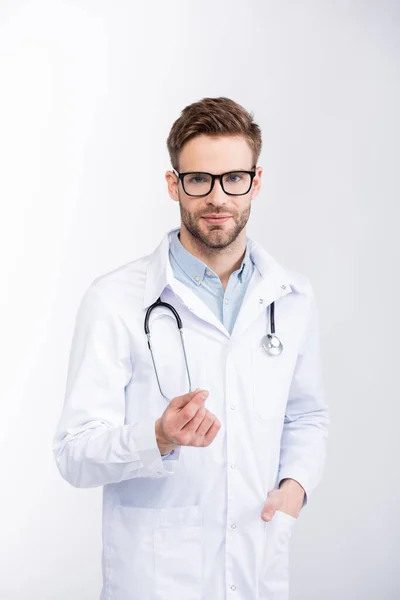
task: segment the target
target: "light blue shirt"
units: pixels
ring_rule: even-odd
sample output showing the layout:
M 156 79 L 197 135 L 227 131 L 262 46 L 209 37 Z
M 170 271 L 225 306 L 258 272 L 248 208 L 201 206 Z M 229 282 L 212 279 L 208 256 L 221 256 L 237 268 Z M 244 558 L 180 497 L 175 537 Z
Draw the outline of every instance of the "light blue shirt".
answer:
M 182 244 L 179 239 L 179 230 L 174 233 L 170 244 L 169 255 L 171 266 L 175 277 L 194 291 L 213 312 L 231 334 L 250 280 L 254 270 L 254 266 L 247 244 L 245 255 L 239 269 L 232 272 L 225 291 L 218 275 L 202 261 L 190 253 Z

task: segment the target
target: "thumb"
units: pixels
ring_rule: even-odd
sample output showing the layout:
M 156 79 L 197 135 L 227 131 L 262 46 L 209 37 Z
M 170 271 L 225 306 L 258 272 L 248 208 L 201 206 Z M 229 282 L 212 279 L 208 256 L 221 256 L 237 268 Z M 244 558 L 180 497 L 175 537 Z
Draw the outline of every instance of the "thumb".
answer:
M 178 396 L 172 399 L 170 403 L 171 404 L 177 409 L 181 408 L 187 404 L 189 402 L 200 392 L 200 388 L 196 388 L 196 390 L 184 394 L 180 396 Z
M 267 498 L 267 500 L 263 508 L 262 513 L 262 519 L 265 521 L 270 521 L 273 517 L 277 508 L 273 498 Z

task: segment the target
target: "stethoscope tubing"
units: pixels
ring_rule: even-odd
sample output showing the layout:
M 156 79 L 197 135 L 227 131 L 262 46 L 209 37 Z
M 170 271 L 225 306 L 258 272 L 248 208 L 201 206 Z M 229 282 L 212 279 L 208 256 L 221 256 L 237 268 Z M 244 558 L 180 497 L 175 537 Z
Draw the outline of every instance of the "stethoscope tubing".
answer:
M 170 304 L 162 301 L 160 296 L 155 303 L 150 305 L 146 312 L 144 322 L 144 329 L 146 336 L 159 389 L 162 396 L 168 401 L 171 401 L 163 392 L 161 386 L 151 344 L 151 335 L 150 331 L 149 320 L 152 310 L 158 307 L 163 307 L 171 311 L 175 317 L 180 336 L 185 362 L 187 375 L 189 384 L 189 393 L 191 390 L 191 379 L 184 339 L 182 321 L 177 310 Z M 269 317 L 270 333 L 268 333 L 261 339 L 261 344 L 266 353 L 272 356 L 277 356 L 283 351 L 283 347 L 281 341 L 275 334 L 275 304 L 273 301 L 269 306 Z
M 191 379 L 184 339 L 182 322 L 178 312 L 173 306 L 168 303 L 161 301 L 160 296 L 156 302 L 149 306 L 146 312 L 144 323 L 144 328 L 147 338 L 148 346 L 150 351 L 158 385 L 161 394 L 167 401 L 171 400 L 163 393 L 160 382 L 151 344 L 151 336 L 149 324 L 149 320 L 152 309 L 163 306 L 172 312 L 176 320 L 180 335 L 181 343 L 183 351 L 190 392 L 192 391 Z

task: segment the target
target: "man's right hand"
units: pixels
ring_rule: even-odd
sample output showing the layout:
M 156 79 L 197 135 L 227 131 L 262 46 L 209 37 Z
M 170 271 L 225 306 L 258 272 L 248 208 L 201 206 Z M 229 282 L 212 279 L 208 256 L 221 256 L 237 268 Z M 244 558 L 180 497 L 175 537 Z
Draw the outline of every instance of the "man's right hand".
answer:
M 210 445 L 215 438 L 221 426 L 221 424 L 217 417 L 204 407 L 204 403 L 208 395 L 208 391 L 196 389 L 196 390 L 174 398 L 170 401 L 164 412 L 155 424 L 156 436 L 158 446 L 161 454 L 166 454 L 178 446 L 193 446 L 204 447 Z

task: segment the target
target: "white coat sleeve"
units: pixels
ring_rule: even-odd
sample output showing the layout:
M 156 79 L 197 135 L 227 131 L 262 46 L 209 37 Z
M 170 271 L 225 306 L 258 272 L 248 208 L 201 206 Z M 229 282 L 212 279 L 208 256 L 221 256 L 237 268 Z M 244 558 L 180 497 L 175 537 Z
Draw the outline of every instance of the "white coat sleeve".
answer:
M 70 353 L 63 410 L 53 440 L 53 451 L 58 468 L 63 478 L 76 487 L 86 488 L 105 485 L 136 477 L 146 477 L 159 478 L 173 473 L 172 460 L 162 460 L 155 436 L 155 422 L 151 420 L 134 424 L 125 424 L 125 388 L 132 376 L 132 366 L 128 332 L 125 324 L 118 314 L 110 308 L 93 282 L 82 298 L 77 313 Z
M 290 387 L 281 440 L 279 468 L 277 482 L 277 488 L 283 479 L 290 478 L 298 481 L 305 491 L 305 496 L 303 506 L 308 502 L 310 495 L 320 481 L 324 467 L 327 451 L 328 428 L 330 421 L 329 411 L 325 398 L 323 383 L 322 364 L 320 350 L 319 323 L 319 315 L 314 296 L 311 289 L 311 298 L 308 318 L 298 355 L 294 373 Z

